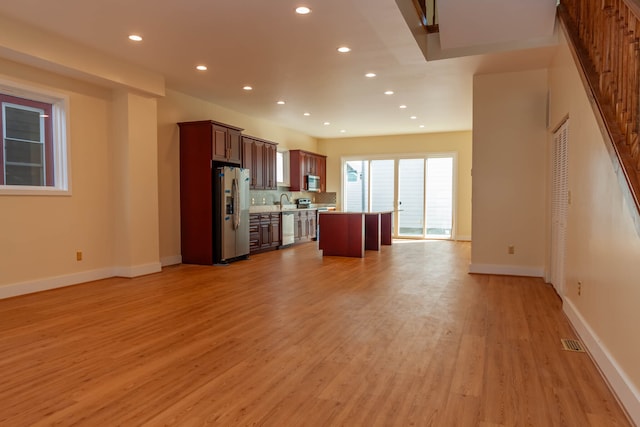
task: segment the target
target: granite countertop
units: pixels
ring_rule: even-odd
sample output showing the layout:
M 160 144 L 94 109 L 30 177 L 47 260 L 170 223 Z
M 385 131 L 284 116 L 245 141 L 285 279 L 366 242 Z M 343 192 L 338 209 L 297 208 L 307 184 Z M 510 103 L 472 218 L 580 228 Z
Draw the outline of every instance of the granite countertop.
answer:
M 273 205 L 254 205 L 250 206 L 249 211 L 251 213 L 279 212 L 294 211 L 300 211 L 317 210 L 318 208 L 331 207 L 335 208 L 335 205 L 311 204 L 309 208 L 298 208 L 296 204 L 284 205 L 282 209 L 278 203 Z
M 361 215 L 364 214 L 389 214 L 394 212 L 393 210 L 373 211 L 343 211 L 332 210 L 328 211 L 323 211 L 319 213 L 324 214 L 357 214 Z

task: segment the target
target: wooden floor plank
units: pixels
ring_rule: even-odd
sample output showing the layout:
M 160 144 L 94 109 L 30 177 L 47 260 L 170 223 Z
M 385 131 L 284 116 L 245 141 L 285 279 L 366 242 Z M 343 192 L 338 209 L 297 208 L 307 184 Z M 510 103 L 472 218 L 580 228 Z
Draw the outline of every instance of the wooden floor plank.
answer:
M 114 278 L 0 301 L 0 426 L 98 425 L 193 426 L 209 425 L 402 426 L 513 426 L 517 425 L 630 426 L 627 419 L 587 354 L 566 352 L 560 348 L 560 338 L 575 338 L 554 289 L 535 278 L 467 274 L 471 244 L 445 241 L 397 241 L 361 258 L 322 257 L 314 242 L 258 255 L 225 267 L 183 265 L 166 268 L 160 273 L 133 279 Z

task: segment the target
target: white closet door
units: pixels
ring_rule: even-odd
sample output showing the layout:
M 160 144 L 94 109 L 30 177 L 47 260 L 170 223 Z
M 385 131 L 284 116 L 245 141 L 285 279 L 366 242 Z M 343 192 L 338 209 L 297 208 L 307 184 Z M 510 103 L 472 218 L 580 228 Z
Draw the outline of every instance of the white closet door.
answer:
M 568 119 L 555 131 L 553 141 L 552 172 L 552 217 L 551 240 L 551 275 L 550 273 L 551 282 L 560 296 L 564 298 L 565 283 L 564 276 L 567 214 L 569 197 L 568 188 L 568 136 L 569 126 Z

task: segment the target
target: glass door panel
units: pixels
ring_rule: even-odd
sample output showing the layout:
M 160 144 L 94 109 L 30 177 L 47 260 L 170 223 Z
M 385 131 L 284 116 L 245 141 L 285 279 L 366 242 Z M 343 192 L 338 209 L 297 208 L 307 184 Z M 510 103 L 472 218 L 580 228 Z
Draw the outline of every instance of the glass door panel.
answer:
M 434 157 L 427 159 L 426 214 L 426 222 L 427 226 L 426 235 L 431 238 L 451 238 L 453 218 L 453 157 Z
M 394 211 L 395 187 L 395 160 L 372 160 L 370 169 L 371 177 L 371 211 Z
M 399 159 L 398 188 L 398 236 L 409 237 L 424 237 L 424 195 L 425 183 L 424 167 L 425 161 L 423 157 L 419 159 Z
M 344 196 L 344 210 L 354 212 L 367 211 L 369 204 L 368 191 L 369 181 L 369 161 L 365 160 L 359 160 L 355 161 L 345 161 L 344 180 L 345 191 Z

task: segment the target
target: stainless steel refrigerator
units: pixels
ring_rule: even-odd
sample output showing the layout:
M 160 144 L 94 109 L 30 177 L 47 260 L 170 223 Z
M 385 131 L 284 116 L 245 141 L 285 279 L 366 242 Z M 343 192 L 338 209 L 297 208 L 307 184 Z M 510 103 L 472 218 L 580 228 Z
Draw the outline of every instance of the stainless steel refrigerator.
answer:
M 247 258 L 249 254 L 249 217 L 250 195 L 249 190 L 250 180 L 249 169 L 227 166 L 214 168 L 214 221 L 216 233 L 216 250 L 215 258 L 217 263 L 225 263 L 240 258 Z

